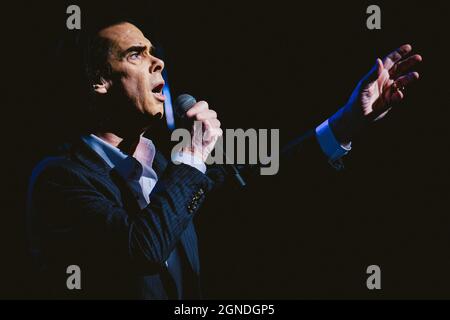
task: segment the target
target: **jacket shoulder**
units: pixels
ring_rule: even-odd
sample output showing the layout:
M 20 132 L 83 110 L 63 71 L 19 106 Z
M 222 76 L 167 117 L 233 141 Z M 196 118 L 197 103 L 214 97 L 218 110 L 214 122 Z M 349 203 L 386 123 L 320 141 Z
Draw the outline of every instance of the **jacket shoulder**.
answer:
M 55 156 L 53 157 L 48 157 L 41 160 L 33 169 L 29 181 L 29 187 L 31 188 L 40 182 L 50 182 L 61 183 L 65 181 L 79 181 L 92 174 L 83 165 L 66 156 Z
M 71 159 L 65 156 L 55 156 L 53 157 L 47 157 L 41 160 L 34 168 L 31 176 L 37 177 L 43 175 L 55 173 L 62 173 L 66 172 L 67 173 L 74 172 L 74 173 L 83 171 L 83 167 Z

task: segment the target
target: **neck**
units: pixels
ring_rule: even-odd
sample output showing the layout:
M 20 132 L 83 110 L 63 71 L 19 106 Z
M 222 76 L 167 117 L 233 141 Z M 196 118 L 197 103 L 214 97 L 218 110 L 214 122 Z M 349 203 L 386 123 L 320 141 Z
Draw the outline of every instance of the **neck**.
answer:
M 144 132 L 149 128 L 150 124 L 148 123 L 142 123 L 142 121 L 137 121 L 137 119 L 127 118 L 124 116 L 119 121 L 115 121 L 111 119 L 105 123 L 100 127 L 92 133 L 113 146 L 118 148 L 128 155 L 133 155 L 136 149 L 140 139 Z M 124 125 L 124 123 L 130 124 L 132 123 L 134 125 Z
M 133 155 L 136 149 L 143 132 L 136 132 L 132 134 L 125 136 L 120 136 L 112 132 L 96 132 L 95 135 L 113 146 L 118 148 L 128 155 Z

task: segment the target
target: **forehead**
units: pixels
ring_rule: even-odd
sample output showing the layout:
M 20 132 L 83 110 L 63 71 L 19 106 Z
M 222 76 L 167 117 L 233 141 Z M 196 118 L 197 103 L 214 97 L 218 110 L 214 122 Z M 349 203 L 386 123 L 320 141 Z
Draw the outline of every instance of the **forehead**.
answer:
M 141 30 L 132 24 L 128 23 L 121 23 L 121 24 L 110 26 L 104 29 L 99 32 L 99 36 L 109 40 L 111 44 L 111 49 L 117 53 L 123 52 L 130 47 L 135 46 L 145 46 L 149 48 L 152 46 L 151 42 L 145 37 Z

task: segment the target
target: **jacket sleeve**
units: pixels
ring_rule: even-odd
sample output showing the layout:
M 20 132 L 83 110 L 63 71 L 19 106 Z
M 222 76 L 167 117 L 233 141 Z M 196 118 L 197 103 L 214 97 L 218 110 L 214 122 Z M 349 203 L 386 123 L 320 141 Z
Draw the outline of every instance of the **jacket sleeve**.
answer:
M 212 187 L 213 182 L 205 175 L 193 168 L 184 164 L 176 165 L 170 164 L 158 181 L 150 196 L 150 204 L 143 209 L 126 209 L 104 190 L 105 186 L 87 174 L 71 166 L 57 165 L 48 167 L 39 174 L 32 188 L 32 205 L 39 215 L 41 233 L 45 242 L 44 248 L 54 248 L 48 250 L 59 250 L 62 255 L 64 250 L 75 250 L 83 255 L 114 256 L 117 261 L 128 261 L 131 266 L 148 267 L 160 267 L 166 260 L 178 241 L 180 236 L 191 221 L 204 199 L 206 194 Z
M 322 150 L 316 136 L 315 130 L 311 130 L 290 140 L 281 147 L 278 155 L 279 169 L 274 176 L 288 177 L 288 180 L 300 178 L 315 182 L 319 182 L 332 177 L 337 177 L 343 175 L 331 165 L 327 157 Z M 263 180 L 273 181 L 269 176 L 261 177 L 261 165 L 244 166 L 238 166 L 242 174 L 249 186 L 260 183 Z

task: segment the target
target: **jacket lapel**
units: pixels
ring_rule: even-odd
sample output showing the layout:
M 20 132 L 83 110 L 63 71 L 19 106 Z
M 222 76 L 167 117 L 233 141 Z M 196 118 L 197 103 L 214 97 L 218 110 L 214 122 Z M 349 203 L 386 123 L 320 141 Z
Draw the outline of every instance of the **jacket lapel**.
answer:
M 101 175 L 108 176 L 111 169 L 107 163 L 93 150 L 83 141 L 80 139 L 73 144 L 70 152 L 72 157 L 86 167 L 92 171 L 96 173 Z

